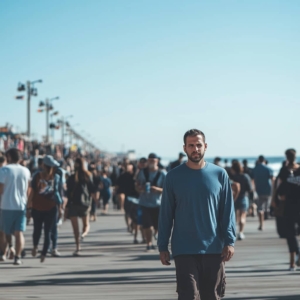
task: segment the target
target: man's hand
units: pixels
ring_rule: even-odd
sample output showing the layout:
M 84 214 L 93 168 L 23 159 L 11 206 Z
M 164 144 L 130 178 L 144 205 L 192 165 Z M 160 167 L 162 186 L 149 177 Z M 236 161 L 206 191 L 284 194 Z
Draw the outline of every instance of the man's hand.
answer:
M 163 189 L 159 187 L 155 186 L 151 186 L 151 191 L 153 191 L 157 192 L 162 193 Z
M 234 253 L 234 247 L 230 246 L 225 246 L 222 252 L 221 257 L 223 258 L 223 262 L 227 262 L 228 261 L 233 257 Z
M 160 259 L 162 264 L 167 266 L 171 265 L 170 260 L 170 253 L 167 251 L 162 251 L 164 252 L 160 252 Z

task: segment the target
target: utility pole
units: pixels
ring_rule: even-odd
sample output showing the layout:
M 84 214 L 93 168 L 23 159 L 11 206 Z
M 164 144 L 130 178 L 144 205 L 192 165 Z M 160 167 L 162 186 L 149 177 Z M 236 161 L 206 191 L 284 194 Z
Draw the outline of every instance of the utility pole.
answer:
M 31 97 L 31 82 L 29 81 L 27 81 L 27 135 L 30 141 L 31 134 L 30 121 L 31 123 L 30 116 L 30 111 L 31 107 L 30 103 Z
M 64 117 L 62 117 L 62 144 L 64 144 L 64 128 L 65 122 L 64 121 Z
M 19 83 L 17 89 L 18 92 L 26 91 L 27 88 L 27 135 L 30 140 L 31 134 L 31 96 L 37 96 L 37 89 L 33 87 L 35 83 L 42 83 L 42 80 L 38 80 L 34 81 L 27 81 L 26 84 Z M 24 99 L 24 97 L 22 96 L 17 96 L 16 99 Z
M 49 100 L 48 97 L 45 101 L 46 107 L 46 143 L 50 142 L 49 141 L 49 109 L 50 111 L 49 107 L 50 108 L 49 104 Z

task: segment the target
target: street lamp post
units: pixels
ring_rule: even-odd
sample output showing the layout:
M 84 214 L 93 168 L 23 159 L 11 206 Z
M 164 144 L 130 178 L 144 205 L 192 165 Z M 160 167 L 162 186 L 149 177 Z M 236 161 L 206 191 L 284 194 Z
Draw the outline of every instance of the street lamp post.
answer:
M 27 135 L 30 140 L 31 132 L 31 112 L 30 114 L 31 109 L 31 105 L 30 100 L 31 102 L 31 96 L 37 96 L 37 89 L 34 88 L 34 84 L 37 83 L 42 83 L 42 80 L 37 80 L 35 81 L 27 81 L 26 86 L 24 84 L 20 83 L 19 84 L 17 90 L 20 91 L 18 92 L 27 90 L 27 134 Z M 17 96 L 16 99 L 22 99 L 22 97 L 21 96 Z M 26 88 L 27 85 L 27 89 Z
M 64 129 L 65 123 L 67 120 L 68 119 L 73 117 L 73 115 L 70 115 L 66 117 L 62 117 L 61 123 L 62 127 L 62 144 L 64 144 L 64 137 L 65 131 Z
M 39 105 L 41 107 L 45 106 L 46 118 L 46 141 L 48 144 L 49 140 L 49 111 L 53 109 L 53 107 L 51 103 L 52 101 L 60 99 L 58 98 L 60 97 L 56 97 L 54 98 L 50 98 L 52 99 L 47 98 L 44 103 L 42 100 Z M 42 109 L 38 111 L 41 112 L 44 110 Z

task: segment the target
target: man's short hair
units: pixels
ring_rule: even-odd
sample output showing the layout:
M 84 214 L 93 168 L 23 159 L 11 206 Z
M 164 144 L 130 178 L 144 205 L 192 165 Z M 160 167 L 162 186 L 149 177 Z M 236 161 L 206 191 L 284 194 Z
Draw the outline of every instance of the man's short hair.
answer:
M 0 164 L 3 164 L 5 161 L 5 157 L 4 156 L 0 156 Z
M 201 131 L 197 129 L 192 129 L 188 130 L 184 135 L 184 139 L 183 137 L 184 143 L 185 145 L 186 143 L 186 141 L 187 137 L 191 136 L 195 136 L 200 135 L 203 137 L 203 141 L 205 142 L 205 134 Z
M 15 163 L 19 162 L 22 158 L 21 153 L 17 148 L 12 148 L 6 151 L 6 156 L 9 156 L 12 162 Z
M 296 157 L 296 150 L 294 149 L 287 149 L 285 152 L 286 157 L 289 162 L 292 163 L 295 161 Z
M 265 159 L 263 155 L 260 155 L 258 159 L 259 162 L 261 163 L 265 162 Z

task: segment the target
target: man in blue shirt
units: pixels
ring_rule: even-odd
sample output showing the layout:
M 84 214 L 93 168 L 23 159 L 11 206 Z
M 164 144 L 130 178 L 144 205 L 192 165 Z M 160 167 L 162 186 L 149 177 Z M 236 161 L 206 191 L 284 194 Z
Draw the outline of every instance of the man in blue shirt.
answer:
M 156 249 L 152 243 L 153 235 L 153 228 L 156 234 L 158 227 L 158 220 L 164 181 L 166 176 L 164 171 L 159 170 L 158 163 L 158 156 L 154 153 L 150 153 L 148 157 L 147 168 L 140 170 L 137 176 L 136 183 L 138 192 L 140 193 L 139 204 L 142 208 L 142 224 L 145 237 L 147 245 L 146 251 L 152 251 Z
M 225 290 L 225 273 L 224 262 L 229 261 L 234 253 L 234 243 L 236 238 L 234 205 L 230 183 L 227 173 L 223 168 L 206 162 L 204 157 L 207 146 L 204 133 L 197 129 L 193 129 L 186 132 L 184 136 L 184 150 L 188 158 L 188 162 L 181 165 L 168 173 L 164 184 L 159 221 L 158 245 L 160 253 L 160 258 L 163 265 L 170 265 L 170 254 L 168 248 L 169 240 L 172 232 L 171 244 L 172 254 L 175 260 L 177 283 L 178 300 L 217 300 L 224 296 Z
M 259 219 L 259 230 L 263 230 L 264 216 L 266 212 L 267 215 L 271 199 L 273 179 L 273 172 L 265 163 L 265 158 L 261 155 L 258 159 L 257 163 L 252 173 L 255 185 L 255 188 L 258 196 L 258 200 L 257 207 Z

